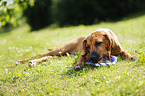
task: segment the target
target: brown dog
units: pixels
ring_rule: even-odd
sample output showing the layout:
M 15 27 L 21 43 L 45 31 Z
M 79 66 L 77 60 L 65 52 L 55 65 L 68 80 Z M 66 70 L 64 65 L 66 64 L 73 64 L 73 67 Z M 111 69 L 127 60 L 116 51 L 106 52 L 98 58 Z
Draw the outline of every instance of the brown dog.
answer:
M 40 59 L 36 59 L 30 62 L 30 64 L 34 63 L 35 64 L 40 62 L 45 61 L 52 56 L 57 55 L 55 56 L 64 55 L 67 53 L 77 53 L 78 51 L 82 51 L 81 55 L 80 55 L 76 65 L 74 66 L 75 70 L 80 70 L 83 66 L 84 68 L 84 64 L 89 61 L 95 63 L 99 62 L 102 58 L 109 58 L 111 54 L 112 55 L 119 56 L 123 59 L 128 59 L 130 60 L 135 59 L 131 55 L 123 50 L 115 35 L 111 30 L 107 29 L 98 29 L 88 36 L 81 36 L 77 38 L 66 43 L 60 47 L 50 51 L 46 53 L 39 54 L 39 55 L 41 58 Z M 26 59 L 21 60 L 16 64 L 22 63 L 31 59 L 35 58 L 37 56 L 34 56 L 34 57 Z

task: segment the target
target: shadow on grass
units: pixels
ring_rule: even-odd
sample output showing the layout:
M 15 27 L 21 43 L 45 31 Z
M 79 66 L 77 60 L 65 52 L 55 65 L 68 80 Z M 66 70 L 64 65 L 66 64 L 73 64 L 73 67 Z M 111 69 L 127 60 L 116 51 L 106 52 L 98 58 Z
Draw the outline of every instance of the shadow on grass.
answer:
M 85 66 L 84 66 L 82 70 L 78 71 L 76 71 L 74 70 L 74 66 L 71 67 L 67 72 L 63 72 L 62 76 L 67 77 L 69 79 L 70 78 L 79 77 L 87 74 L 95 70 L 99 70 L 98 69 L 103 67 L 104 66 L 96 67 L 88 65 L 87 65 Z M 110 68 L 110 66 L 106 66 L 104 67 Z M 91 73 L 90 75 L 92 75 Z
M 68 76 L 68 78 L 74 77 L 75 75 L 75 77 L 85 75 L 85 73 L 88 73 L 89 71 L 96 70 L 99 68 L 103 67 L 103 66 L 97 67 L 98 66 L 85 65 L 81 70 L 77 71 L 75 71 L 74 66 L 76 63 L 77 65 L 77 61 L 80 55 L 81 55 L 81 51 L 79 51 L 75 56 L 76 56 L 73 63 L 72 64 L 72 65 L 67 72 L 65 72 L 67 71 L 63 72 L 62 76 Z M 106 66 L 104 67 L 108 67 L 108 68 L 111 66 Z M 74 55 L 72 56 L 74 57 Z
M 63 74 L 71 77 L 72 76 L 81 76 L 83 74 L 81 73 L 86 73 L 91 70 L 98 69 L 96 67 L 88 66 L 84 66 L 83 69 L 79 70 L 80 71 L 76 71 L 75 72 L 74 67 L 73 65 L 66 73 Z
M 8 27 L 4 28 L 1 28 L 0 31 L 0 37 L 2 37 L 6 36 L 11 35 L 11 30 L 15 28 L 13 27 Z M 17 27 L 16 26 L 16 28 L 17 28 Z
M 62 76 L 67 76 L 67 78 L 69 78 L 81 76 L 86 74 L 91 71 L 96 70 L 102 67 L 103 67 L 103 66 L 97 67 L 98 66 L 85 65 L 81 70 L 77 71 L 75 71 L 74 66 L 77 62 L 77 58 L 78 59 L 77 57 L 74 62 L 67 72 L 63 72 Z M 106 67 L 110 68 L 110 66 L 105 66 Z
M 18 27 L 8 26 L 7 27 L 1 28 L 0 33 L 1 34 L 10 32 L 12 29 L 13 29 Z

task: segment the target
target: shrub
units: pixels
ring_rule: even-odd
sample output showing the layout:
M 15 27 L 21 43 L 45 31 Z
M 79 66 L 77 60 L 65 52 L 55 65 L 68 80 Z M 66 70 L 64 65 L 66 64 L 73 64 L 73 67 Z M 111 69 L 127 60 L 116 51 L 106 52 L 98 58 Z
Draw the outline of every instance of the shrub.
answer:
M 27 18 L 28 24 L 31 26 L 32 30 L 36 30 L 44 27 L 52 23 L 56 23 L 60 26 L 69 25 L 88 24 L 92 24 L 97 22 L 101 20 L 115 20 L 126 15 L 139 10 L 145 8 L 145 0 L 103 0 L 36 0 L 35 2 L 35 6 L 33 7 L 28 7 L 24 12 L 24 14 Z
M 34 4 L 34 0 L 0 0 L 0 28 L 6 29 L 12 25 L 15 27 L 21 24 L 22 22 L 21 16 L 22 18 L 21 10 L 25 9 L 25 7 L 26 9 L 28 5 L 31 6 L 35 5 Z
M 51 0 L 35 0 L 35 4 L 34 7 L 30 7 L 30 5 L 26 10 L 25 9 L 23 13 L 26 18 L 28 23 L 31 27 L 31 30 L 37 30 L 47 26 L 48 25 L 52 23 L 51 18 L 50 20 L 51 16 L 51 13 L 50 8 L 51 4 Z
M 98 20 L 102 20 L 111 19 L 113 20 L 124 16 L 130 13 L 138 10 L 141 9 L 145 8 L 145 1 L 143 0 L 119 0 L 121 1 L 115 0 L 59 0 L 55 1 L 53 6 L 57 6 L 52 10 L 56 13 L 54 13 L 55 18 L 54 18 L 56 22 L 58 22 L 59 25 L 64 25 L 71 24 L 75 25 L 82 24 L 91 24 L 98 21 Z

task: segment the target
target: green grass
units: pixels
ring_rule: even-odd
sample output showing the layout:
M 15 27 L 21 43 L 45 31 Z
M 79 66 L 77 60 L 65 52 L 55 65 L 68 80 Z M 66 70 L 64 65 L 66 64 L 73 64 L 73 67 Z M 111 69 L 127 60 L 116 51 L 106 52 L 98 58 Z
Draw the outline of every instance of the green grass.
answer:
M 17 28 L 5 33 L 0 33 L 0 96 L 26 95 L 31 96 L 36 95 L 51 95 L 55 96 L 59 95 L 70 96 L 91 96 L 89 95 L 95 96 L 112 95 L 116 96 L 121 95 L 135 95 L 133 96 L 141 95 L 145 95 L 145 34 L 145 14 L 140 16 L 116 22 L 101 22 L 103 23 L 87 26 L 82 25 L 78 26 L 74 26 L 61 28 L 47 28 L 34 32 L 29 32 L 30 29 L 28 25 L 25 25 Z M 73 57 L 74 58 L 69 57 L 65 57 L 50 59 L 48 61 L 31 68 L 28 65 L 28 61 L 24 64 L 16 66 L 15 62 L 21 59 L 31 57 L 39 53 L 47 52 L 47 48 L 54 48 L 58 47 L 68 41 L 81 35 L 87 35 L 99 28 L 108 28 L 112 30 L 117 36 L 122 46 L 126 51 L 140 59 L 136 62 L 132 62 L 127 60 L 121 60 L 119 57 L 117 64 L 113 66 L 107 67 L 91 68 L 93 67 L 85 67 L 83 70 L 76 72 L 73 69 L 74 62 L 76 61 L 77 56 Z M 137 50 L 135 54 L 133 50 Z

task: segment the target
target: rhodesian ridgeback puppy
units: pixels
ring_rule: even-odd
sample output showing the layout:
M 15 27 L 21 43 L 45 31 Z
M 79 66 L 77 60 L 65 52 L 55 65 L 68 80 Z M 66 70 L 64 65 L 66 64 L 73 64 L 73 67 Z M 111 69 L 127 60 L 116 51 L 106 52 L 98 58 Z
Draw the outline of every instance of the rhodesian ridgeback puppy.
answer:
M 96 63 L 100 61 L 105 58 L 108 58 L 109 60 L 110 55 L 119 56 L 123 59 L 125 59 L 134 60 L 135 58 L 125 51 L 123 49 L 120 44 L 115 35 L 111 30 L 107 29 L 99 29 L 95 31 L 94 32 L 87 36 L 81 36 L 75 39 L 68 42 L 61 46 L 46 53 L 39 54 L 39 55 L 41 58 L 40 59 L 36 59 L 29 63 L 33 63 L 34 62 L 35 64 L 40 62 L 45 61 L 53 56 L 57 56 L 64 55 L 67 53 L 77 53 L 78 51 L 82 51 L 81 56 L 80 54 L 78 61 L 77 59 L 77 63 L 74 67 L 75 70 L 79 70 L 84 67 L 84 64 L 89 61 L 90 62 Z M 22 63 L 31 59 L 35 58 L 37 56 L 34 56 L 34 57 L 26 59 L 20 60 L 16 63 Z

